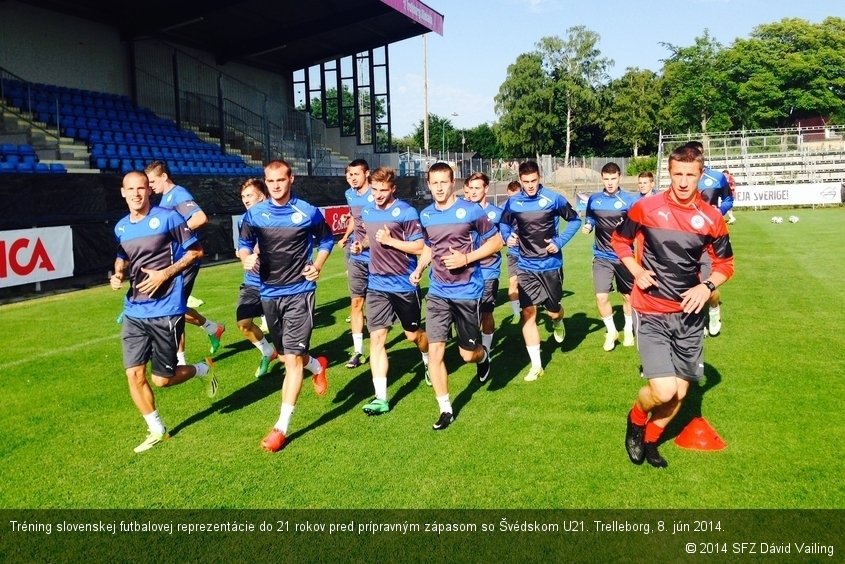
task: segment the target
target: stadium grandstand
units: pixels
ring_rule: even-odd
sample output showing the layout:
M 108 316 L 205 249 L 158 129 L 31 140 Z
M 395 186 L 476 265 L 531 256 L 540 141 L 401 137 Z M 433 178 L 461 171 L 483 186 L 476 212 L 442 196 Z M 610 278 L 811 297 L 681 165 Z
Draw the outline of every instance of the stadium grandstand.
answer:
M 845 182 L 845 126 L 837 125 L 814 124 L 810 126 L 798 126 L 790 128 L 716 132 L 704 134 L 692 134 L 660 135 L 658 154 L 659 186 L 669 186 L 668 172 L 665 162 L 672 150 L 679 145 L 696 139 L 704 143 L 707 166 L 720 170 L 729 169 L 738 186 L 747 186 L 793 184 L 821 184 Z
M 246 177 L 261 175 L 263 162 L 280 157 L 293 164 L 298 191 L 319 207 L 343 204 L 344 168 L 351 158 L 367 158 L 373 166 L 400 164 L 392 148 L 389 81 L 389 44 L 429 32 L 442 33 L 444 16 L 418 0 L 314 0 L 295 4 L 266 0 L 118 3 L 99 0 L 0 1 L 0 210 L 0 231 L 69 225 L 73 234 L 74 278 L 105 275 L 114 257 L 109 224 L 126 212 L 118 190 L 121 175 L 154 160 L 167 161 L 176 180 L 190 189 L 212 217 L 203 237 L 208 256 L 231 258 L 231 216 L 243 212 L 233 188 Z

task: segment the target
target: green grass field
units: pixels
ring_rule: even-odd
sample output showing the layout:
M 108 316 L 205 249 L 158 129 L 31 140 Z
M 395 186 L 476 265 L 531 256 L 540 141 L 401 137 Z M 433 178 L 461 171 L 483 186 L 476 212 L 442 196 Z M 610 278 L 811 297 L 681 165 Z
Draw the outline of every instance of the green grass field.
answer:
M 579 234 L 566 249 L 566 340 L 561 348 L 542 329 L 545 377 L 531 384 L 521 379 L 529 363 L 518 326 L 510 320 L 510 307 L 504 302 L 496 311 L 499 327 L 494 345 L 492 382 L 476 384 L 474 366 L 463 366 L 454 347 L 447 352 L 451 392 L 458 419 L 445 433 L 430 430 L 438 409 L 432 391 L 423 382 L 419 356 L 395 327 L 389 335 L 391 413 L 373 419 L 359 409 L 373 395 L 368 365 L 352 371 L 342 367 L 352 349 L 342 251 L 331 257 L 320 283 L 312 353 L 330 357 L 330 391 L 324 398 L 315 397 L 307 380 L 291 426 L 290 443 L 278 454 L 262 453 L 258 443 L 278 416 L 282 365 L 261 381 L 252 377 L 260 354 L 238 334 L 233 312 L 242 271 L 237 263 L 203 269 L 193 293 L 206 301 L 200 312 L 229 326 L 215 361 L 222 390 L 212 403 L 196 381 L 156 392 L 158 406 L 174 438 L 140 456 L 131 452 L 147 430 L 129 397 L 122 367 L 118 324 L 122 295 L 105 286 L 0 307 L 0 398 L 0 476 L 0 508 L 845 508 L 843 429 L 845 425 L 845 354 L 840 332 L 845 322 L 845 269 L 841 250 L 845 235 L 845 209 L 798 210 L 799 224 L 771 225 L 771 211 L 741 211 L 732 230 L 737 275 L 723 289 L 723 333 L 705 342 L 706 383 L 692 391 L 680 418 L 690 419 L 699 409 L 729 445 L 719 452 L 689 451 L 668 442 L 661 449 L 671 466 L 665 471 L 631 465 L 623 447 L 625 416 L 640 386 L 637 351 L 629 347 L 603 352 L 603 330 L 595 309 L 590 267 L 592 238 Z M 189 360 L 196 362 L 208 351 L 204 333 L 192 326 L 187 329 Z

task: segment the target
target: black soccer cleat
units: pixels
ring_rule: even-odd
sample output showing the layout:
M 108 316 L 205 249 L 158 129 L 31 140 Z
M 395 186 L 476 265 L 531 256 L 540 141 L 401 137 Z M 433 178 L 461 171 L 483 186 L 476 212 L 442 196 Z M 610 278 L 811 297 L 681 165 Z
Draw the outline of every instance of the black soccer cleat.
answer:
M 488 379 L 490 375 L 490 365 L 491 365 L 489 353 L 485 348 L 485 354 L 484 359 L 480 362 L 476 364 L 477 378 L 480 383 L 484 383 Z
M 450 412 L 442 412 L 439 418 L 432 426 L 432 430 L 443 430 L 447 428 L 454 420 L 454 415 Z
M 628 455 L 631 462 L 637 465 L 642 464 L 645 459 L 644 440 L 645 430 L 645 426 L 636 425 L 632 422 L 630 412 L 627 417 L 627 423 L 625 441 L 625 447 Z
M 652 466 L 656 468 L 664 468 L 668 467 L 668 462 L 662 457 L 658 451 L 657 443 L 644 443 L 644 448 L 645 460 Z

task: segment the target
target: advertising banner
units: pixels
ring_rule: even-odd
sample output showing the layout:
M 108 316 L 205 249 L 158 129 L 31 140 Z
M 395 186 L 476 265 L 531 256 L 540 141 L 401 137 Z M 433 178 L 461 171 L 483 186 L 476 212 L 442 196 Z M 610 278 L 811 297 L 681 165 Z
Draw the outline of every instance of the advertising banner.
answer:
M 63 227 L 37 228 L 21 230 L 0 231 L 0 287 L 8 287 L 73 276 L 74 267 L 72 230 L 68 225 Z

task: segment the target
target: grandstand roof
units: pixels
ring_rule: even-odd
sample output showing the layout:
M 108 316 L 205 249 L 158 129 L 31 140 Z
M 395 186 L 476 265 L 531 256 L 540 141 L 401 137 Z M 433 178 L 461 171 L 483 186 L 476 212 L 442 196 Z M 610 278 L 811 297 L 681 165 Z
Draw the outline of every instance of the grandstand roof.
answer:
M 123 39 L 127 41 L 154 38 L 215 54 L 218 64 L 235 62 L 279 73 L 286 73 L 324 61 L 356 53 L 433 31 L 442 34 L 443 16 L 418 0 L 229 0 L 147 0 L 143 2 L 117 2 L 113 0 L 28 0 L 28 4 L 109 25 L 119 30 Z

